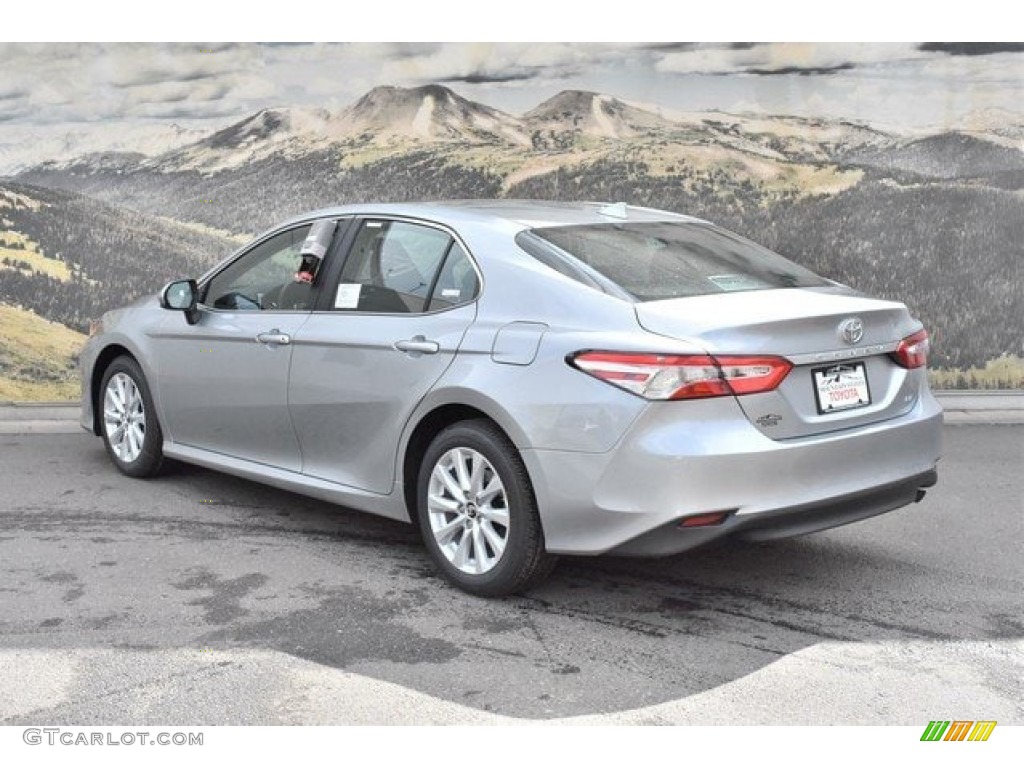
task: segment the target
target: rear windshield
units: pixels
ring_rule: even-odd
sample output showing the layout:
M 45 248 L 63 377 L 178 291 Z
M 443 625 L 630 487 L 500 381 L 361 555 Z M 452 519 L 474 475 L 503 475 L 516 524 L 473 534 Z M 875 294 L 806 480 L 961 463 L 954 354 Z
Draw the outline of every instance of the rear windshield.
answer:
M 547 265 L 588 285 L 641 302 L 728 292 L 828 286 L 829 282 L 810 271 L 757 244 L 709 224 L 686 222 L 646 222 L 642 223 L 607 223 L 540 228 L 521 232 L 516 238 L 520 248 Z

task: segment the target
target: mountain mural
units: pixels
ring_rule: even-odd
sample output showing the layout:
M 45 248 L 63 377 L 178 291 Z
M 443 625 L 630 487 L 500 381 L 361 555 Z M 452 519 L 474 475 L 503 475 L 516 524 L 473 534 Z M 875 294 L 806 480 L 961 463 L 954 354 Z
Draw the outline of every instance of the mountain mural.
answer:
M 882 129 L 856 121 L 719 112 L 677 112 L 590 91 L 566 90 L 516 116 L 470 100 L 439 84 L 412 88 L 380 86 L 340 109 L 267 108 L 200 136 L 176 134 L 163 150 L 127 151 L 128 140 L 69 158 L 22 157 L 20 170 L 0 183 L 0 301 L 81 332 L 102 310 L 154 290 L 172 276 L 195 274 L 226 255 L 247 236 L 301 211 L 347 202 L 504 197 L 622 201 L 703 216 L 742 233 L 827 276 L 872 293 L 905 301 L 933 332 L 935 366 L 963 370 L 1022 353 L 1024 222 L 1024 128 L 999 114 L 971 126 L 921 135 Z

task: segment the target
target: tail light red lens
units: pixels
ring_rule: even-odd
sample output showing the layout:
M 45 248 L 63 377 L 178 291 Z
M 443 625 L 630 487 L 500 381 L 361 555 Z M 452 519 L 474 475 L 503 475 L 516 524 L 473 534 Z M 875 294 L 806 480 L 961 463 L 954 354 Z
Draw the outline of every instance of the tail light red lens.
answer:
M 683 519 L 678 526 L 679 528 L 702 527 L 712 526 L 721 524 L 727 518 L 731 511 L 717 512 L 692 515 Z
M 615 386 L 650 400 L 682 400 L 757 393 L 774 390 L 792 369 L 792 364 L 783 358 L 771 356 L 705 355 L 667 355 L 626 353 L 603 351 L 586 351 L 569 356 L 569 362 L 582 371 Z
M 903 339 L 896 350 L 891 355 L 895 362 L 904 368 L 913 369 L 925 366 L 927 362 L 927 357 L 930 347 L 929 337 L 924 329 Z

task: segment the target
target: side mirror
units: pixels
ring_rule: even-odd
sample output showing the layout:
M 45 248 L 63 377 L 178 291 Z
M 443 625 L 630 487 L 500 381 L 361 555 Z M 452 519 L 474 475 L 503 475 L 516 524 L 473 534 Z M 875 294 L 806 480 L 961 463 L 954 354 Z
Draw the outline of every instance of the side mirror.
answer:
M 183 311 L 187 322 L 192 325 L 199 321 L 199 313 L 197 308 L 198 296 L 198 289 L 196 281 L 192 279 L 171 282 L 162 289 L 160 296 L 160 304 L 163 309 Z

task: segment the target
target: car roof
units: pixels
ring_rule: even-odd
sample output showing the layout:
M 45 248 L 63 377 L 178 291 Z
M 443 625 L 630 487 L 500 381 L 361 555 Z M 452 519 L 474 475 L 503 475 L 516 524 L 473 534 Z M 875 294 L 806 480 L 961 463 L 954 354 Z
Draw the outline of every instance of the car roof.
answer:
M 499 223 L 516 225 L 522 229 L 559 225 L 656 221 L 704 222 L 700 219 L 666 211 L 618 203 L 596 202 L 573 202 L 501 199 L 497 200 L 467 200 L 345 205 L 312 212 L 294 218 L 289 224 L 323 217 L 354 215 L 404 216 L 452 225 L 463 223 Z

